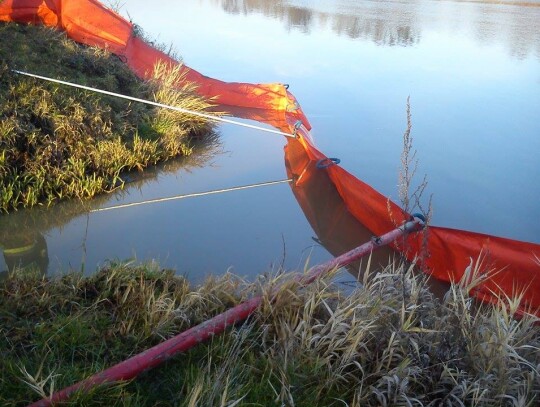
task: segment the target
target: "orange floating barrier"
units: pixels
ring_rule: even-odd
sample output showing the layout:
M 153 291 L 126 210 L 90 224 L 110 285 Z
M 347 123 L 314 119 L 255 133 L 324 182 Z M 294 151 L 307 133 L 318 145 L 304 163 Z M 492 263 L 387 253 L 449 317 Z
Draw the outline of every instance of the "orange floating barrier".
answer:
M 471 260 L 483 253 L 485 268 L 495 271 L 472 294 L 485 301 L 495 302 L 500 297 L 524 294 L 518 314 L 530 313 L 540 317 L 540 245 L 460 230 L 429 226 L 425 249 L 428 256 L 419 257 L 420 265 L 425 272 L 443 281 L 457 281 L 462 277 Z M 142 78 L 147 78 L 157 62 L 161 61 L 172 64 L 178 64 L 174 60 L 134 35 L 133 24 L 95 0 L 6 0 L 0 4 L 0 21 L 12 21 L 24 23 L 42 24 L 64 30 L 70 38 L 84 44 L 106 48 L 125 59 L 128 65 Z M 199 85 L 199 94 L 214 98 L 220 104 L 233 106 L 238 116 L 249 117 L 271 124 L 283 131 L 291 133 L 298 129 L 298 139 L 302 145 L 309 160 L 313 161 L 326 160 L 326 156 L 315 148 L 309 133 L 310 125 L 294 96 L 281 84 L 228 83 L 207 77 L 184 65 L 187 80 L 195 82 Z M 325 170 L 334 184 L 348 211 L 375 236 L 411 218 L 400 207 L 338 165 L 328 165 Z M 415 259 L 423 250 L 421 237 L 409 237 L 405 251 L 403 246 L 393 245 L 410 260 Z
M 281 84 L 228 83 L 207 77 L 192 69 L 184 66 L 187 80 L 197 82 L 201 95 L 214 98 L 218 103 L 231 106 L 230 110 L 235 116 L 249 118 L 270 124 L 284 132 L 297 134 L 298 140 L 290 141 L 286 148 L 288 171 L 296 176 L 295 195 L 302 200 L 314 175 L 304 171 L 307 166 L 324 172 L 333 184 L 345 210 L 363 226 L 356 229 L 360 233 L 370 232 L 377 237 L 411 219 L 411 215 L 328 158 L 314 146 L 309 132 L 310 124 L 293 95 Z M 540 316 L 540 245 L 460 230 L 429 226 L 426 238 L 419 234 L 413 234 L 392 245 L 409 260 L 417 260 L 422 270 L 442 281 L 449 282 L 461 280 L 472 259 L 484 254 L 484 268 L 490 271 L 471 294 L 482 301 L 496 302 L 502 297 L 523 296 L 516 316 L 528 314 Z M 132 24 L 94 0 L 4 0 L 0 5 L 0 21 L 11 21 L 23 23 L 42 24 L 64 30 L 70 38 L 84 44 L 106 48 L 125 59 L 128 65 L 142 78 L 147 78 L 158 61 L 174 64 L 178 63 L 134 35 Z M 85 381 L 63 391 L 61 397 L 38 402 L 34 405 L 49 405 L 55 401 L 63 400 L 77 388 L 87 388 L 96 384 L 133 377 L 126 373 L 126 363 L 107 370 L 111 376 L 106 378 L 98 374 Z M 221 332 L 226 326 L 238 321 L 237 315 L 245 317 L 257 307 L 258 298 L 218 316 L 218 320 L 204 324 L 210 334 Z M 304 203 L 303 208 L 315 231 L 323 231 L 317 220 L 317 208 Z M 151 359 L 153 363 L 166 358 L 167 352 L 153 349 L 142 358 Z M 196 326 L 186 337 L 180 336 L 180 350 L 199 333 Z M 345 248 L 332 246 L 333 255 L 337 255 Z M 291 160 L 293 154 L 303 154 L 300 159 Z M 377 238 L 369 244 L 369 251 L 378 242 Z M 394 230 L 395 237 L 403 235 L 401 230 Z M 125 362 L 136 365 L 140 359 Z M 341 224 L 336 218 L 336 228 Z M 326 224 L 326 230 L 333 226 Z
M 496 303 L 499 298 L 510 297 L 523 294 L 523 298 L 517 315 L 532 314 L 540 317 L 540 245 L 533 243 L 519 241 L 467 231 L 435 226 L 428 226 L 425 241 L 423 235 L 412 235 L 401 245 L 393 244 L 394 249 L 401 252 L 410 261 L 416 260 L 424 272 L 444 282 L 457 282 L 462 278 L 472 259 L 476 259 L 482 254 L 483 264 L 482 270 L 486 272 L 485 279 L 471 294 L 481 300 Z M 340 195 L 347 209 L 356 219 L 376 236 L 388 229 L 410 218 L 410 214 L 405 213 L 401 208 L 367 184 L 358 179 L 338 165 L 331 165 L 325 169 Z M 326 156 L 316 149 L 305 134 L 300 140 L 310 161 L 326 160 Z

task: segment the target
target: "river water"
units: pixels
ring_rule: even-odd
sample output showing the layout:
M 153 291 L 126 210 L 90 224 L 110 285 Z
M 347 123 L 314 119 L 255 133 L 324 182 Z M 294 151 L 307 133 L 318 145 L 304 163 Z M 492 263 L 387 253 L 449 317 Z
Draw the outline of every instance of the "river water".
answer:
M 122 14 L 142 27 L 148 36 L 163 44 L 172 44 L 188 65 L 206 75 L 227 81 L 288 83 L 311 122 L 316 146 L 330 157 L 339 157 L 347 170 L 397 202 L 402 134 L 406 127 L 406 100 L 410 96 L 414 145 L 419 163 L 419 179 L 426 173 L 429 184 L 423 197 L 433 196 L 433 224 L 540 243 L 540 1 L 485 1 L 229 0 L 132 1 L 117 4 Z M 317 263 L 332 257 L 312 228 L 287 184 L 89 214 L 87 209 L 286 178 L 282 137 L 227 125 L 219 126 L 220 143 L 200 159 L 170 163 L 148 173 L 121 192 L 101 197 L 85 206 L 73 201 L 45 210 L 22 211 L 0 218 L 0 236 L 23 233 L 36 247 L 32 254 L 50 275 L 72 269 L 92 272 L 107 260 L 154 259 L 197 282 L 209 274 L 220 274 L 229 269 L 240 275 L 252 277 L 283 265 L 289 269 L 303 268 L 306 262 Z M 0 272 L 13 262 L 6 255 L 0 261 Z

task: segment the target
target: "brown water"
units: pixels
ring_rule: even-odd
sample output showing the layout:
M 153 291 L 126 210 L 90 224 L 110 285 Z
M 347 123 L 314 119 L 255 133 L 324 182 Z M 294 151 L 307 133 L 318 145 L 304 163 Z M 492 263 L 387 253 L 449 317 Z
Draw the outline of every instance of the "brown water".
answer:
M 434 224 L 540 243 L 540 156 L 540 2 L 420 1 L 342 1 L 185 0 L 181 2 L 129 0 L 121 10 L 157 41 L 174 45 L 187 64 L 209 76 L 231 81 L 288 83 L 312 123 L 316 145 L 329 156 L 340 157 L 343 167 L 396 201 L 406 98 L 411 97 L 414 141 L 421 175 L 427 174 L 429 183 L 426 195 L 433 194 Z M 286 141 L 280 137 L 228 125 L 220 127 L 221 145 L 212 156 L 195 164 L 171 163 L 147 175 L 118 194 L 102 197 L 86 206 L 71 202 L 43 211 L 23 211 L 0 218 L 0 237 L 17 240 L 28 249 L 19 261 L 36 261 L 51 273 L 83 266 L 88 273 L 107 260 L 155 259 L 198 282 L 205 274 L 222 273 L 230 267 L 240 275 L 254 276 L 282 264 L 291 269 L 328 259 L 337 247 L 345 247 L 362 238 L 347 221 L 330 235 L 317 236 L 287 184 L 111 211 L 88 214 L 89 208 L 287 178 L 283 148 Z M 322 223 L 335 208 L 325 209 L 311 202 Z M 13 263 L 13 255 L 4 253 L 4 263 L 0 257 L 0 272 Z M 315 201 L 323 199 L 316 194 L 309 194 Z

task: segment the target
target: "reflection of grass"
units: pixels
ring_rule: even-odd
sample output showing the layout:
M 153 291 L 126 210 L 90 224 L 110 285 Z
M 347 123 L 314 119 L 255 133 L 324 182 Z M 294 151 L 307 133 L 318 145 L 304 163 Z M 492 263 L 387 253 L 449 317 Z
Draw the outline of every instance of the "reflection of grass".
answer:
M 378 274 L 365 277 L 364 286 L 345 297 L 324 280 L 302 290 L 285 274 L 265 283 L 247 284 L 229 275 L 209 280 L 199 288 L 190 288 L 185 280 L 154 266 L 132 266 L 115 264 L 88 279 L 72 274 L 52 282 L 38 277 L 11 277 L 0 286 L 0 313 L 2 320 L 0 346 L 4 353 L 0 377 L 0 401 L 26 403 L 54 389 L 61 388 L 128 357 L 216 314 L 257 292 L 268 293 L 277 283 L 284 282 L 274 303 L 267 301 L 250 321 L 140 377 L 130 383 L 94 390 L 90 396 L 80 396 L 70 405 L 152 406 L 157 404 L 186 406 L 279 405 L 371 406 L 390 405 L 534 405 L 540 391 L 540 378 L 537 365 L 540 358 L 540 330 L 529 317 L 517 322 L 510 317 L 516 301 L 503 300 L 495 307 L 473 307 L 468 293 L 472 285 L 481 279 L 473 266 L 464 281 L 453 286 L 442 303 L 432 297 L 421 278 L 413 275 L 410 268 L 394 265 Z
M 170 70 L 163 66 L 156 67 L 155 80 L 148 84 L 140 82 L 121 61 L 106 51 L 81 46 L 67 39 L 64 34 L 46 28 L 2 23 L 0 27 L 0 39 L 3 45 L 0 49 L 0 155 L 0 210 L 7 211 L 20 206 L 29 207 L 38 204 L 50 204 L 66 198 L 89 198 L 123 185 L 123 173 L 192 152 L 192 139 L 207 134 L 212 126 L 201 119 L 194 119 L 181 114 L 160 110 L 110 97 L 50 84 L 16 76 L 9 71 L 13 67 L 111 91 L 144 98 L 154 97 L 157 102 L 170 103 L 197 111 L 205 111 L 211 104 L 194 94 L 194 84 L 186 84 L 178 90 L 168 88 L 183 79 L 177 69 Z
M 44 234 L 54 228 L 61 227 L 92 209 L 103 206 L 110 200 L 120 199 L 134 189 L 141 188 L 148 182 L 154 182 L 160 174 L 175 173 L 181 170 L 188 171 L 208 164 L 214 156 L 222 150 L 218 134 L 213 132 L 200 139 L 193 140 L 191 144 L 192 154 L 168 160 L 144 171 L 130 174 L 123 189 L 118 189 L 114 193 L 98 195 L 90 201 L 66 200 L 55 205 L 54 209 L 39 207 L 18 210 L 6 216 L 0 216 L 0 246 L 9 246 L 17 236 L 31 238 L 37 234 Z

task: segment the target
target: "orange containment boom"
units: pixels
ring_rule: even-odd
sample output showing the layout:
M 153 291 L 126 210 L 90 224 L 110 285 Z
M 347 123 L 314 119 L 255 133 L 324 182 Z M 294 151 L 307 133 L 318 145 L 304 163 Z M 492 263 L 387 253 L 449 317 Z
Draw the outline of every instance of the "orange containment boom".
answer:
M 449 282 L 457 282 L 462 278 L 472 259 L 477 259 L 482 253 L 483 259 L 483 269 L 486 273 L 484 282 L 475 288 L 471 294 L 481 300 L 496 303 L 502 297 L 512 297 L 524 295 L 517 315 L 532 314 L 540 317 L 540 245 L 472 232 L 441 227 L 431 226 L 427 229 L 425 244 L 422 235 L 409 236 L 408 241 L 400 245 L 393 244 L 394 249 L 401 251 L 409 261 L 417 260 L 423 271 L 442 281 Z M 356 178 L 338 165 L 331 165 L 325 169 L 336 187 L 349 212 L 375 235 L 383 233 L 386 229 L 411 217 L 400 208 L 367 184 Z M 316 149 L 305 134 L 300 140 L 303 144 L 308 157 L 314 162 L 327 157 Z
M 177 61 L 145 42 L 134 34 L 133 25 L 122 17 L 95 0 L 4 0 L 0 5 L 0 21 L 39 24 L 55 27 L 66 32 L 69 38 L 83 44 L 107 49 L 122 58 L 134 72 L 142 78 L 148 78 L 152 74 L 155 64 L 159 61 L 177 66 Z M 283 112 L 288 112 L 309 127 L 307 119 L 293 96 L 283 84 L 265 84 L 229 83 L 207 77 L 186 66 L 181 65 L 187 80 L 199 84 L 198 92 L 202 95 L 214 99 L 217 103 L 251 108 L 270 109 Z
M 481 300 L 495 302 L 501 297 L 523 295 L 518 315 L 533 314 L 540 317 L 540 245 L 465 231 L 431 226 L 428 230 L 425 249 L 428 256 L 420 257 L 422 270 L 445 282 L 460 280 L 471 260 L 483 253 L 485 266 L 490 270 L 494 270 L 472 294 Z M 95 0 L 4 0 L 0 5 L 0 21 L 12 21 L 24 23 L 42 24 L 64 30 L 70 38 L 87 45 L 105 48 L 123 58 L 136 74 L 143 78 L 149 77 L 155 64 L 160 61 L 173 64 L 177 62 L 134 35 L 132 24 Z M 310 125 L 295 98 L 282 84 L 227 83 L 207 77 L 190 68 L 182 66 L 188 80 L 198 83 L 200 95 L 213 98 L 218 103 L 230 106 L 237 116 L 251 118 L 274 125 L 284 132 L 293 134 L 299 120 L 302 124 L 297 133 L 308 160 L 317 161 L 327 157 L 315 148 L 309 133 Z M 325 169 L 344 202 L 348 211 L 376 236 L 411 218 L 409 214 L 403 212 L 398 206 L 338 165 L 331 165 Z M 411 260 L 415 259 L 422 251 L 422 237 L 410 236 L 406 245 L 393 246 Z

